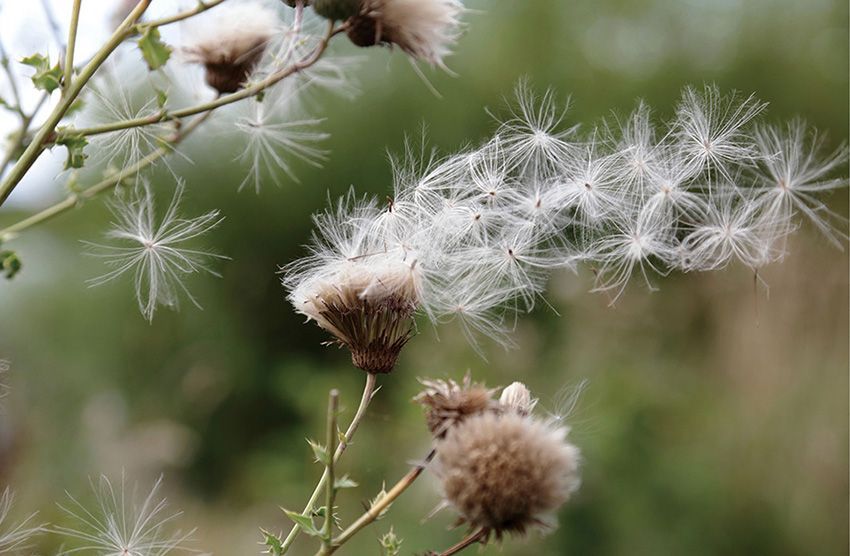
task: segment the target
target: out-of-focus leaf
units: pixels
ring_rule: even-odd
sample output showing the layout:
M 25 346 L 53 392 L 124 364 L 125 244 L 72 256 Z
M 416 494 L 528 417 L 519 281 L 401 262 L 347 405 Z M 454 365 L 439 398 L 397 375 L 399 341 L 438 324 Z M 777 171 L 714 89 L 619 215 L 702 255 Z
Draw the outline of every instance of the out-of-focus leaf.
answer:
M 52 66 L 50 64 L 49 58 L 37 53 L 22 59 L 21 63 L 35 68 L 36 72 L 31 78 L 33 83 L 37 89 L 44 90 L 48 92 L 52 92 L 61 86 L 62 76 L 62 69 L 58 63 Z
M 161 36 L 157 28 L 153 27 L 148 27 L 143 33 L 141 37 L 138 41 L 138 45 L 148 66 L 151 71 L 155 70 L 166 64 L 171 55 L 173 49 L 168 45 L 162 41 Z

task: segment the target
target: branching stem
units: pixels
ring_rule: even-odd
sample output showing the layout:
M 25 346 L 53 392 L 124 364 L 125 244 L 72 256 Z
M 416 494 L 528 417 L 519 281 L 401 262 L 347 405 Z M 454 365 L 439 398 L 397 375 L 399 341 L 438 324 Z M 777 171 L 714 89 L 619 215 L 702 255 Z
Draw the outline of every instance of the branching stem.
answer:
M 366 381 L 359 406 L 349 426 L 334 453 L 333 462 L 338 461 L 351 441 L 363 418 L 375 392 L 377 377 L 371 373 L 366 373 Z M 330 477 L 326 469 L 301 514 L 307 514 L 312 511 Z M 286 554 L 301 531 L 301 527 L 295 524 L 282 544 L 281 554 Z

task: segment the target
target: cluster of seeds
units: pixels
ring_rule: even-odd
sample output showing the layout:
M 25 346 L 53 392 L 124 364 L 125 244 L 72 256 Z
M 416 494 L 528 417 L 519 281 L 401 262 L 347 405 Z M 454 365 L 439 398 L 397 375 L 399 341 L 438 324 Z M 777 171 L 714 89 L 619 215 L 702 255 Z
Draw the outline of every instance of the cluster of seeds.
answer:
M 485 144 L 444 158 L 418 160 L 410 148 L 405 161 L 395 163 L 395 188 L 389 203 L 347 195 L 332 211 L 318 215 L 311 255 L 287 267 L 283 281 L 295 309 L 315 321 L 354 351 L 364 346 L 351 341 L 354 332 L 327 325 L 328 315 L 341 311 L 370 319 L 377 309 L 386 321 L 370 349 L 388 349 L 407 337 L 414 309 L 436 322 L 458 319 L 474 343 L 476 332 L 505 343 L 517 312 L 531 310 L 541 295 L 552 270 L 585 264 L 596 276 L 595 289 L 608 292 L 613 304 L 636 273 L 652 288 L 652 275 L 720 269 L 736 260 L 755 271 L 784 257 L 786 238 L 798 228 L 801 215 L 811 221 L 829 240 L 842 245 L 844 221 L 830 211 L 819 196 L 847 185 L 847 179 L 832 175 L 847 159 L 846 147 L 822 154 L 822 140 L 800 121 L 777 127 L 755 122 L 766 106 L 752 98 L 721 94 L 715 87 L 686 88 L 672 120 L 658 127 L 643 103 L 628 118 L 602 124 L 582 134 L 578 127 L 566 126 L 551 92 L 539 99 L 521 82 L 511 112 Z M 385 306 L 404 307 L 403 311 L 386 310 Z

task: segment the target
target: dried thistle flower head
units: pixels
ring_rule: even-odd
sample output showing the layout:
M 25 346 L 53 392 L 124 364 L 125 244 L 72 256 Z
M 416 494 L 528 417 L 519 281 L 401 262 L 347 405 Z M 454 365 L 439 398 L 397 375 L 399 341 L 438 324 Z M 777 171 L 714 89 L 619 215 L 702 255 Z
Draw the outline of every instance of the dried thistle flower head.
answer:
M 469 418 L 449 430 L 437 446 L 436 472 L 439 476 L 446 501 L 460 513 L 460 522 L 494 533 L 499 539 L 503 533 L 523 534 L 532 528 L 550 529 L 556 525 L 555 513 L 579 486 L 579 449 L 566 440 L 568 429 L 514 412 L 483 413 Z
M 258 4 L 244 3 L 223 7 L 198 23 L 199 30 L 195 38 L 194 45 L 185 49 L 189 61 L 203 65 L 206 70 L 206 81 L 208 85 L 222 94 L 235 92 L 241 88 L 260 61 L 269 42 L 279 30 L 279 20 L 276 13 L 270 9 Z
M 520 382 L 514 382 L 503 390 L 500 397 L 499 402 L 504 408 L 512 410 L 522 415 L 527 415 L 531 413 L 536 405 L 538 400 L 532 397 L 530 392 L 526 386 Z
M 426 423 L 434 438 L 443 438 L 448 430 L 472 416 L 489 411 L 494 411 L 498 409 L 498 405 L 493 398 L 495 390 L 486 388 L 482 383 L 473 383 L 468 373 L 460 384 L 451 379 L 445 380 L 420 380 L 425 389 L 413 399 L 426 407 Z
M 443 60 L 450 52 L 451 46 L 458 38 L 461 26 L 460 16 L 464 9 L 460 1 L 456 0 L 362 0 L 360 13 L 349 20 L 349 28 L 347 33 L 351 41 L 358 46 L 365 47 L 381 44 L 395 44 L 413 58 L 423 60 L 435 66 L 443 66 Z
M 370 261 L 355 260 L 343 262 L 331 271 L 304 282 L 291 293 L 290 298 L 296 309 L 335 337 L 335 342 L 349 348 L 354 366 L 371 373 L 390 373 L 394 367 L 401 350 L 413 333 L 413 315 L 417 308 L 419 300 L 415 269 L 398 260 Z

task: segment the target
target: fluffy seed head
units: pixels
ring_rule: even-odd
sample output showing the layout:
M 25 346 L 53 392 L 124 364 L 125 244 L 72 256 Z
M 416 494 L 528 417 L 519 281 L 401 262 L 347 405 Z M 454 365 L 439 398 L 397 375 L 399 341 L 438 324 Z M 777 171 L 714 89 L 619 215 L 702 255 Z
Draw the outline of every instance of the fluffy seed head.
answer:
M 269 42 L 278 30 L 278 19 L 275 12 L 258 4 L 236 4 L 217 11 L 204 22 L 203 30 L 199 32 L 194 45 L 185 49 L 190 61 L 204 65 L 208 85 L 222 94 L 235 92 L 243 85 L 259 62 Z
M 366 47 L 378 44 L 395 44 L 413 58 L 423 60 L 434 66 L 443 66 L 443 60 L 450 52 L 451 47 L 459 35 L 461 26 L 459 18 L 464 9 L 462 4 L 457 0 L 363 0 L 360 14 L 352 18 L 347 33 L 352 42 L 358 46 Z
M 444 437 L 448 430 L 472 416 L 485 412 L 497 410 L 498 405 L 493 399 L 494 390 L 488 389 L 482 384 L 472 382 L 468 373 L 460 384 L 451 379 L 445 380 L 420 380 L 425 389 L 414 398 L 416 402 L 422 404 L 426 410 L 426 422 L 429 429 L 436 439 Z
M 460 514 L 460 521 L 495 533 L 498 539 L 503 533 L 523 534 L 531 528 L 549 529 L 555 525 L 555 513 L 578 487 L 579 450 L 566 440 L 567 429 L 555 426 L 532 417 L 513 412 L 500 414 L 484 413 L 469 418 L 449 430 L 445 438 L 438 443 L 436 472 L 441 480 L 444 497 Z

